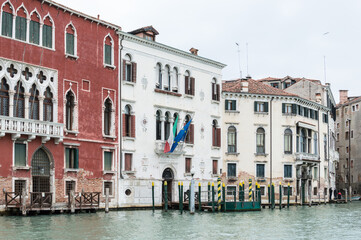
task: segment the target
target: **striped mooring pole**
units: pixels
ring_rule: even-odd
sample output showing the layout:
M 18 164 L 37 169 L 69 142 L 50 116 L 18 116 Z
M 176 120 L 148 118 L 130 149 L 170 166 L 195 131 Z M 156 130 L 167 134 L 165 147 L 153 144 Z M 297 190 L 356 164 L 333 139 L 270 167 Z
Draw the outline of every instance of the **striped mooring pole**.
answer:
M 181 182 L 180 191 L 180 209 L 182 215 L 183 212 L 183 182 Z
M 253 179 L 249 178 L 249 202 L 253 201 L 252 200 L 252 180 Z
M 168 189 L 167 185 L 167 181 L 164 181 L 164 195 L 165 209 L 166 213 L 168 210 L 168 198 L 167 187 Z
M 221 209 L 221 178 L 219 178 L 217 179 L 218 185 L 218 211 L 222 210 Z
M 281 211 L 282 207 L 282 182 L 280 182 L 279 187 L 279 208 Z
M 224 182 L 222 186 L 223 200 L 223 209 L 225 213 L 226 211 L 226 193 L 225 186 Z
M 239 200 L 241 203 L 242 199 L 241 195 L 242 191 L 242 183 L 240 180 L 239 185 Z
M 215 196 L 214 197 L 215 193 L 214 188 L 214 184 L 212 181 L 212 212 L 216 211 L 215 210 L 214 208 L 215 202 L 215 198 L 214 200 Z
M 290 183 L 288 183 L 288 185 L 287 190 L 288 188 L 287 193 L 287 208 L 289 208 L 290 198 Z
M 154 193 L 154 182 L 152 182 L 152 208 L 154 214 L 155 208 Z

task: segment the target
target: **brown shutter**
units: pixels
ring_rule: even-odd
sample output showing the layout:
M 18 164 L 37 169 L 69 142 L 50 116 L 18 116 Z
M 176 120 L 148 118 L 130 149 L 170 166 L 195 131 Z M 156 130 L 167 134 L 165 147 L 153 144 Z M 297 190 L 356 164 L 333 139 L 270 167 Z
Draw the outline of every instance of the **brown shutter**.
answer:
M 125 157 L 125 165 L 124 170 L 127 171 L 131 171 L 131 166 L 132 154 L 127 154 L 126 152 Z
M 123 132 L 122 136 L 125 137 L 126 135 L 126 118 L 125 114 L 123 114 L 122 119 L 122 126 Z
M 216 100 L 214 97 L 214 89 L 215 91 L 214 87 L 215 89 L 215 85 L 216 84 L 212 83 L 212 91 L 211 96 L 212 94 L 212 100 Z
M 191 95 L 193 95 L 194 97 L 195 93 L 195 78 L 191 78 L 190 81 L 191 79 Z
M 220 101 L 220 85 L 218 84 L 217 83 L 216 88 L 217 93 L 216 100 L 219 101 Z
M 126 81 L 126 60 L 123 60 L 123 80 Z
M 136 82 L 137 74 L 137 63 L 134 63 L 133 61 L 132 66 L 132 82 L 136 83 L 134 82 Z
M 217 138 L 217 146 L 220 147 L 221 147 L 221 128 L 217 128 L 216 130 Z
M 188 84 L 189 78 L 187 75 L 185 78 L 185 94 L 188 94 Z
M 131 117 L 131 137 L 135 138 L 135 117 L 133 114 Z
M 216 136 L 215 137 L 216 131 L 215 133 L 215 129 L 212 125 L 212 146 L 216 146 L 215 138 Z
M 217 174 L 218 170 L 218 160 L 213 160 L 213 173 L 214 175 Z
M 194 124 L 191 124 L 190 127 L 190 133 L 189 131 L 190 137 L 190 143 L 193 144 L 194 144 Z

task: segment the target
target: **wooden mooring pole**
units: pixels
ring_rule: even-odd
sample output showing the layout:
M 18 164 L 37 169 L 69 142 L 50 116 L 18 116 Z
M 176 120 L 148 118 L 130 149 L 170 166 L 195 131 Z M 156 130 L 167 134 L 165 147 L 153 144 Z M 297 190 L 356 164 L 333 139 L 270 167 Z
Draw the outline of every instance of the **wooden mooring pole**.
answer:
M 164 195 L 165 209 L 166 213 L 168 210 L 168 196 L 167 187 L 168 189 L 167 185 L 167 181 L 164 181 Z
M 75 195 L 74 190 L 71 190 L 70 193 L 70 201 L 71 213 L 75 213 Z
M 215 199 L 214 195 L 215 195 L 214 187 L 214 183 L 212 181 L 212 212 L 215 212 L 215 205 L 214 207 L 215 203 Z
M 282 184 L 280 181 L 279 188 L 279 208 L 281 211 L 282 207 Z
M 199 181 L 198 188 L 198 197 L 199 211 L 203 210 L 202 209 L 201 200 L 201 184 Z
M 155 205 L 154 192 L 154 182 L 152 182 L 152 209 L 154 214 L 155 209 Z
M 26 216 L 27 212 L 26 211 L 26 192 L 25 188 L 22 189 L 21 200 L 21 207 L 22 215 L 25 216 Z
M 109 213 L 109 188 L 104 189 L 106 190 L 106 194 L 105 205 L 105 213 Z
M 181 182 L 180 193 L 180 209 L 182 215 L 183 212 L 183 182 Z
M 290 183 L 288 183 L 288 185 L 287 190 L 288 188 L 287 193 L 287 208 L 289 208 L 290 198 Z

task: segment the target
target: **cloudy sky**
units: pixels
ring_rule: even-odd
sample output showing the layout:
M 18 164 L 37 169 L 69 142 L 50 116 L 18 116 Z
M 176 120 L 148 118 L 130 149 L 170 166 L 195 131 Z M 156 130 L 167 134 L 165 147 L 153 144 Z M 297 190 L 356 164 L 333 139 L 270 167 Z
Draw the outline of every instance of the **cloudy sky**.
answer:
M 361 63 L 359 59 L 361 55 L 361 1 L 317 0 L 208 0 L 105 0 L 101 1 L 77 0 L 55 0 L 60 3 L 95 17 L 100 13 L 100 18 L 121 26 L 124 31 L 129 31 L 145 26 L 152 25 L 159 31 L 158 42 L 188 51 L 192 47 L 199 49 L 199 55 L 228 64 L 223 73 L 223 79 L 234 79 L 240 77 L 238 51 L 236 43 L 239 43 L 241 69 L 243 76 L 250 75 L 255 79 L 267 77 L 283 77 L 288 76 L 325 80 L 324 67 L 324 56 L 326 56 L 326 81 L 330 82 L 337 102 L 339 89 L 350 89 L 349 95 L 361 95 L 361 83 L 358 79 L 361 74 Z M 248 65 L 246 46 L 248 42 Z

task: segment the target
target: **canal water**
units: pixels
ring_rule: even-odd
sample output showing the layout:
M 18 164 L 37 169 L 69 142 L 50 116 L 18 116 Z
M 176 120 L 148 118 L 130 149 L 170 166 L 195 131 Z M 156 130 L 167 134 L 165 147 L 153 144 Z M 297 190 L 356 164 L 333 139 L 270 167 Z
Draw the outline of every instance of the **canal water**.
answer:
M 152 211 L 120 211 L 107 214 L 101 212 L 88 214 L 64 215 L 48 215 L 28 217 L 0 217 L 0 239 L 148 239 L 252 239 L 361 239 L 361 202 L 352 202 L 354 203 L 334 205 L 334 204 L 309 207 L 290 207 L 289 209 L 275 210 L 264 209 L 260 212 L 230 213 L 198 213 L 191 215 L 187 212 L 181 215 L 178 211 L 163 212 L 158 210 L 153 215 Z

